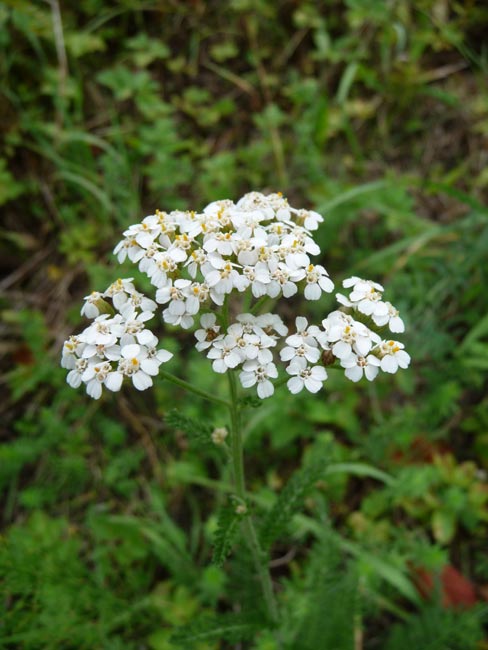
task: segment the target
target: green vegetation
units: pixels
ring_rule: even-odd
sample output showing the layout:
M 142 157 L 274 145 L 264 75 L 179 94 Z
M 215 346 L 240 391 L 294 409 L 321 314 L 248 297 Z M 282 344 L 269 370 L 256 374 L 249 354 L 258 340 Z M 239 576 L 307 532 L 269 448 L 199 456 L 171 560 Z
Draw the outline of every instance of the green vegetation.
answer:
M 484 2 L 439 0 L 207 1 L 0 0 L 0 240 L 2 340 L 0 471 L 2 533 L 0 539 L 0 648 L 34 650 L 188 650 L 403 650 L 481 650 L 488 647 L 484 625 L 487 619 L 488 449 L 488 264 L 488 52 L 482 38 L 488 29 L 488 9 Z M 162 380 L 149 392 L 124 391 L 95 402 L 68 387 L 58 360 L 63 339 L 81 326 L 81 297 L 113 281 L 112 249 L 124 228 L 156 210 L 200 206 L 221 197 L 237 198 L 249 190 L 282 191 L 292 203 L 316 209 L 326 218 L 317 236 L 332 276 L 357 274 L 388 283 L 388 298 L 401 309 L 408 328 L 404 340 L 413 362 L 408 372 L 359 387 L 333 371 L 323 393 L 293 397 L 281 389 L 270 403 L 248 400 L 245 437 L 250 509 L 267 552 L 281 613 L 280 623 L 270 626 L 257 590 L 252 561 L 239 531 L 247 516 L 234 510 L 226 452 L 209 441 L 213 427 L 231 426 L 225 411 Z M 161 344 L 175 353 L 171 371 L 224 398 L 226 384 L 192 348 L 192 338 L 167 329 Z M 317 323 L 329 309 L 327 298 L 308 305 Z M 301 307 L 297 301 L 282 316 L 289 325 Z

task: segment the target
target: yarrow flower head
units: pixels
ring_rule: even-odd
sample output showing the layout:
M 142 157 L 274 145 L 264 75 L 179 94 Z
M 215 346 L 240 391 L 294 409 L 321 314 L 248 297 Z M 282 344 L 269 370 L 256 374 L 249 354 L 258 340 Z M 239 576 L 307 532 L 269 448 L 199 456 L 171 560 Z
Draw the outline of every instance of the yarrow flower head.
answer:
M 410 358 L 402 343 L 382 338 L 381 329 L 387 327 L 392 333 L 402 333 L 405 327 L 396 307 L 383 299 L 384 290 L 382 284 L 354 276 L 342 281 L 347 295 L 337 293 L 339 308 L 326 315 L 319 325 L 310 325 L 303 315 L 286 324 L 279 315 L 263 308 L 291 298 L 317 301 L 334 290 L 334 284 L 325 267 L 320 248 L 312 235 L 324 219 L 316 212 L 292 207 L 281 193 L 268 194 L 250 192 L 236 202 L 226 199 L 210 203 L 201 212 L 189 211 L 156 212 L 126 229 L 114 252 L 120 263 L 128 261 L 136 265 L 155 290 L 152 298 L 136 290 L 133 277 L 116 279 L 104 292 L 95 291 L 86 297 L 81 314 L 92 321 L 81 334 L 69 337 L 63 347 L 61 365 L 68 370 L 67 382 L 74 388 L 84 385 L 89 395 L 98 400 L 104 389 L 119 391 L 125 381 L 139 390 L 150 388 L 162 365 L 171 359 L 172 353 L 158 347 L 158 339 L 147 323 L 157 315 L 168 326 L 194 330 L 197 351 L 206 355 L 215 373 L 237 372 L 242 388 L 254 388 L 261 399 L 271 396 L 277 384 L 285 383 L 292 394 L 305 390 L 314 393 L 321 389 L 328 376 L 324 366 L 335 365 L 343 369 L 347 378 L 355 382 L 364 377 L 371 382 L 380 372 L 391 373 L 409 366 Z M 279 380 L 278 361 L 285 363 L 284 381 Z

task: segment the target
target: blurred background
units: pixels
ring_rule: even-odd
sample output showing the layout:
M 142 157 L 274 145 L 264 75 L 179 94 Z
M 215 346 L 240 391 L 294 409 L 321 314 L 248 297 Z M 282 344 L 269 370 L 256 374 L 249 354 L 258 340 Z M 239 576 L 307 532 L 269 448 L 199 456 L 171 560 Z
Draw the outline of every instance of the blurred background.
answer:
M 409 371 L 356 386 L 335 372 L 319 396 L 281 394 L 252 411 L 246 447 L 251 487 L 263 506 L 273 504 L 292 472 L 316 457 L 358 469 L 324 477 L 304 496 L 303 510 L 273 548 L 273 574 L 286 616 L 285 646 L 296 650 L 425 648 L 463 650 L 488 647 L 483 631 L 488 595 L 487 527 L 488 413 L 487 407 L 488 331 L 488 7 L 482 0 L 327 0 L 323 2 L 282 0 L 121 0 L 1 0 L 0 5 L 0 307 L 1 311 L 0 494 L 0 647 L 70 649 L 277 648 L 270 634 L 257 626 L 240 646 L 222 631 L 179 644 L 178 631 L 204 616 L 231 610 L 234 599 L 245 604 L 245 549 L 221 568 L 210 563 L 221 472 L 226 461 L 201 433 L 226 424 L 226 414 L 162 382 L 142 395 L 130 390 L 95 401 L 68 387 L 58 361 L 63 340 L 86 325 L 79 314 L 83 295 L 134 274 L 130 266 L 120 269 L 111 253 L 123 230 L 157 209 L 201 209 L 214 198 L 238 198 L 247 191 L 282 191 L 293 206 L 316 209 L 326 218 L 318 233 L 325 266 L 336 283 L 353 273 L 385 283 L 388 299 L 400 308 L 408 328 L 403 340 L 413 360 Z M 216 392 L 226 385 L 192 349 L 192 336 L 166 330 L 161 342 L 176 354 L 170 370 Z M 318 303 L 289 302 L 282 314 L 288 325 L 305 310 L 317 324 L 334 305 L 326 296 Z M 317 539 L 317 528 L 331 526 L 327 553 Z M 354 631 L 354 639 L 338 644 L 344 630 Z

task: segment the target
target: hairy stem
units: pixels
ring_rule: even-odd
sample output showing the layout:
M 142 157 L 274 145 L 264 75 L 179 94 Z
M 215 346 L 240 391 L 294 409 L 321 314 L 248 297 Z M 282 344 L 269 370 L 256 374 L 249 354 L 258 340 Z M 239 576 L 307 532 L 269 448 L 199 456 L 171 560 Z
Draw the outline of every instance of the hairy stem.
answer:
M 233 466 L 235 489 L 238 498 L 244 503 L 246 495 L 243 454 L 242 433 L 240 422 L 237 388 L 235 373 L 231 370 L 227 373 L 229 378 L 230 400 L 229 408 L 231 419 L 231 453 Z M 263 595 L 270 619 L 276 623 L 278 617 L 278 611 L 269 570 L 265 560 L 265 555 L 261 549 L 251 515 L 247 515 L 244 519 L 243 524 L 246 541 L 251 552 L 261 585 Z

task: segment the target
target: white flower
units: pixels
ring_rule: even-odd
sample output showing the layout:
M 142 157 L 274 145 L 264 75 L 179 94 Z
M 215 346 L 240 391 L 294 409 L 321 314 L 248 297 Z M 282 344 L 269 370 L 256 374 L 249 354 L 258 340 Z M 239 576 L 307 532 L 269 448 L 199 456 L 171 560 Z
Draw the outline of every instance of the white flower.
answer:
M 95 318 L 94 322 L 79 335 L 79 339 L 83 342 L 93 345 L 103 345 L 109 347 L 117 342 L 118 337 L 124 332 L 123 317 L 117 314 L 114 318 L 110 319 L 108 314 L 104 314 Z
M 120 357 L 120 345 L 116 344 L 112 344 L 108 346 L 101 344 L 96 345 L 92 344 L 86 344 L 81 355 L 83 359 L 90 359 L 96 356 L 101 359 L 105 359 L 111 361 L 117 361 Z
M 369 352 L 374 342 L 378 342 L 380 338 L 363 324 L 345 315 L 341 322 L 336 321 L 331 324 L 327 334 L 328 341 L 333 344 L 331 348 L 334 355 L 340 359 L 348 358 L 353 351 L 362 356 L 366 356 Z
M 195 347 L 199 352 L 209 348 L 214 340 L 219 336 L 220 326 L 216 324 L 216 315 L 213 313 L 203 314 L 200 320 L 201 329 L 195 330 L 195 336 L 198 342 Z
M 197 248 L 191 252 L 184 265 L 188 268 L 189 275 L 194 279 L 200 269 L 207 261 L 208 256 L 206 252 L 201 248 Z
M 297 333 L 287 337 L 286 342 L 288 345 L 281 350 L 280 357 L 282 361 L 289 361 L 298 357 L 304 358 L 313 363 L 318 361 L 321 353 L 318 347 L 315 337 L 310 334 L 308 327 L 308 322 L 306 318 L 302 317 L 296 317 L 296 325 Z
M 372 318 L 376 325 L 380 326 L 388 325 L 391 332 L 396 333 L 400 333 L 404 332 L 405 328 L 403 321 L 399 315 L 399 311 L 389 302 L 382 303 L 385 305 L 387 310 L 386 314 L 373 314 Z
M 110 297 L 115 308 L 120 311 L 121 309 L 126 303 L 129 297 L 128 294 L 135 292 L 135 288 L 132 282 L 133 278 L 121 279 L 119 278 L 107 288 L 103 295 L 106 297 Z
M 157 303 L 138 291 L 134 291 L 127 295 L 127 300 L 119 310 L 124 317 L 129 313 L 137 309 L 138 309 L 146 313 L 154 313 L 157 308 Z
M 82 382 L 82 377 L 84 373 L 88 366 L 88 360 L 80 358 L 74 362 L 73 370 L 72 368 L 67 376 L 66 380 L 69 385 L 74 388 L 78 388 Z
M 159 253 L 156 253 L 148 265 L 145 271 L 150 279 L 152 284 L 158 288 L 166 287 L 171 281 L 169 276 L 175 273 L 177 269 L 177 262 L 166 252 Z
M 61 363 L 61 367 L 68 369 L 74 369 L 76 364 L 77 358 L 81 357 L 86 344 L 79 339 L 78 337 L 74 336 L 70 336 L 68 340 L 64 342 L 63 346 Z
M 286 342 L 289 345 L 293 347 L 298 347 L 304 344 L 310 346 L 316 346 L 316 342 L 314 337 L 310 333 L 308 327 L 308 320 L 304 317 L 297 317 L 295 320 L 296 333 L 291 335 L 287 337 Z
M 103 361 L 97 358 L 95 358 L 90 361 L 81 377 L 81 380 L 86 383 L 86 390 L 88 395 L 94 399 L 98 400 L 101 396 L 102 392 L 102 387 L 112 369 L 111 364 L 107 361 Z
M 123 346 L 138 343 L 142 345 L 154 345 L 154 339 L 156 338 L 152 331 L 145 326 L 146 321 L 153 318 L 153 313 L 149 312 L 142 312 L 138 314 L 135 310 L 126 312 L 123 324 L 124 329 L 120 339 L 120 344 Z
M 144 254 L 139 261 L 139 269 L 140 271 L 149 275 L 149 271 L 153 268 L 154 264 L 154 257 L 163 250 L 162 249 L 161 245 L 157 243 L 152 243 L 148 248 L 144 250 Z
M 221 263 L 218 262 L 217 258 L 213 258 L 212 264 L 218 264 L 219 268 L 214 268 L 205 275 L 205 282 L 210 287 L 212 299 L 218 304 L 222 304 L 221 300 L 218 296 L 218 294 L 229 294 L 234 288 L 238 288 L 241 284 L 239 273 L 235 269 L 233 263 L 224 260 L 220 260 Z M 217 295 L 217 300 L 214 299 Z
M 92 293 L 84 298 L 85 302 L 80 312 L 82 316 L 86 316 L 88 318 L 93 319 L 97 317 L 104 312 L 103 305 L 104 307 L 103 294 L 97 291 L 93 291 Z
M 227 329 L 227 336 L 232 337 L 236 349 L 241 357 L 241 361 L 245 361 L 251 359 L 257 359 L 260 348 L 260 338 L 257 334 L 245 332 L 243 326 L 239 323 L 234 323 Z M 262 333 L 263 338 L 267 338 L 263 331 Z
M 135 388 L 142 391 L 152 386 L 153 382 L 152 377 L 158 374 L 160 364 L 167 361 L 173 356 L 170 352 L 163 350 L 158 350 L 135 344 L 123 346 L 121 353 L 122 358 L 119 362 L 117 371 L 109 372 L 105 380 L 105 384 L 108 389 L 112 391 L 116 391 L 120 390 L 124 376 L 130 377 Z
M 229 256 L 235 254 L 237 247 L 237 242 L 234 237 L 234 233 L 229 231 L 223 232 L 213 233 L 205 239 L 203 246 L 204 250 L 208 252 L 208 253 L 217 252 L 221 255 Z
M 384 372 L 395 373 L 399 367 L 404 369 L 408 367 L 410 363 L 410 357 L 408 353 L 404 351 L 404 345 L 399 342 L 391 340 L 386 341 L 382 341 L 378 348 L 381 355 L 381 368 Z
M 212 364 L 213 370 L 218 373 L 225 373 L 230 368 L 235 368 L 241 361 L 241 356 L 236 348 L 236 342 L 234 337 L 228 335 L 223 338 L 214 340 L 210 349 L 207 354 L 207 357 L 214 360 Z
M 312 231 L 317 229 L 319 224 L 323 222 L 323 217 L 318 213 L 314 211 L 292 209 L 292 211 L 295 215 L 295 217 L 299 223 L 303 223 L 304 227 L 308 230 Z
M 353 353 L 348 357 L 340 360 L 341 366 L 345 368 L 345 374 L 347 378 L 354 382 L 356 382 L 360 380 L 364 374 L 369 381 L 372 381 L 377 375 L 379 371 L 380 361 L 377 357 L 371 354 L 365 357 Z
M 295 283 L 303 278 L 304 274 L 301 270 L 293 270 L 288 268 L 286 264 L 280 262 L 277 267 L 271 272 L 270 276 L 271 280 L 267 286 L 266 290 L 266 294 L 275 299 L 281 292 L 286 299 L 292 296 L 297 292 L 297 287 Z
M 113 252 L 117 257 L 119 263 L 123 263 L 127 257 L 128 257 L 131 262 L 137 263 L 144 257 L 145 251 L 137 242 L 135 236 L 130 235 L 126 237 L 118 243 Z
M 129 237 L 133 237 L 138 245 L 142 248 L 146 249 L 154 242 L 161 232 L 161 228 L 157 215 L 150 215 L 145 217 L 141 223 L 132 225 L 123 234 Z
M 362 313 L 369 316 L 380 316 L 386 314 L 388 310 L 382 299 L 383 286 L 377 283 L 354 276 L 343 281 L 344 288 L 353 287 L 348 299 L 340 294 L 337 297 L 340 302 L 348 306 L 352 305 Z M 346 304 L 349 300 L 350 305 Z
M 268 335 L 273 336 L 273 332 L 280 336 L 286 336 L 288 332 L 288 328 L 284 324 L 282 320 L 278 315 L 270 313 L 262 314 L 256 317 L 256 321 L 257 325 L 263 329 Z
M 176 263 L 183 262 L 188 258 L 189 250 L 191 249 L 194 239 L 189 235 L 185 233 L 175 236 L 173 243 L 169 249 L 168 247 L 168 254 Z
M 254 386 L 257 382 L 257 394 L 262 399 L 269 397 L 274 393 L 274 386 L 270 378 L 278 378 L 278 372 L 275 364 L 271 362 L 263 364 L 256 360 L 251 360 L 244 363 L 242 372 L 240 373 L 239 378 L 243 387 L 248 388 Z
M 218 446 L 223 445 L 228 435 L 228 430 L 224 427 L 220 427 L 214 429 L 211 434 L 211 438 L 213 443 Z
M 306 299 L 311 300 L 317 300 L 320 298 L 322 291 L 329 292 L 333 291 L 334 286 L 323 266 L 310 264 L 306 270 L 306 280 L 307 284 L 304 293 Z
M 295 394 L 299 392 L 305 387 L 309 392 L 316 393 L 322 388 L 323 383 L 327 378 L 327 371 L 321 366 L 309 366 L 304 358 L 297 357 L 293 359 L 286 369 L 287 373 L 294 376 L 287 381 L 287 386 L 291 393 Z

